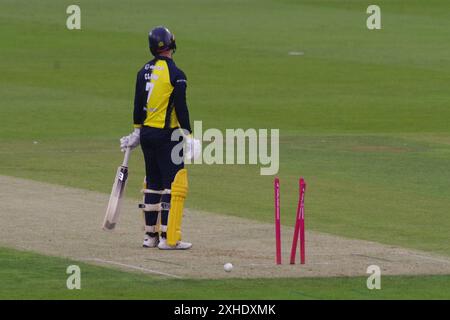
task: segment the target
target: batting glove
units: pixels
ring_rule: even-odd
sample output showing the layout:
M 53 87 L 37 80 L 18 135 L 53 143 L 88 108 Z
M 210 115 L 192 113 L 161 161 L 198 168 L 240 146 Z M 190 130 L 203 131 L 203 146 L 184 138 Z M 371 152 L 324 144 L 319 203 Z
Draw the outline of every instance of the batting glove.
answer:
M 120 140 L 120 147 L 122 152 L 126 152 L 125 151 L 128 146 L 131 150 L 132 149 L 138 146 L 140 142 L 140 129 L 138 128 L 136 128 L 130 135 L 122 137 Z
M 192 136 L 186 136 L 186 145 L 185 154 L 187 159 L 194 160 L 198 158 L 200 156 L 201 152 L 201 144 L 199 140 L 191 137 Z

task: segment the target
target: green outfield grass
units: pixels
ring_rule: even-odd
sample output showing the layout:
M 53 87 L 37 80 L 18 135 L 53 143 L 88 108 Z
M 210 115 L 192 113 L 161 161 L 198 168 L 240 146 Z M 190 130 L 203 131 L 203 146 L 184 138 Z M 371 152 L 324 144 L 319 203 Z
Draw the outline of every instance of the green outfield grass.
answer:
M 3 0 L 0 5 L 0 36 L 2 43 L 0 54 L 0 112 L 3 120 L 0 129 L 0 174 L 15 176 L 109 193 L 116 168 L 121 159 L 117 140 L 131 130 L 135 73 L 150 58 L 147 46 L 147 32 L 153 25 L 166 24 L 176 34 L 178 49 L 174 59 L 188 76 L 188 99 L 192 120 L 203 120 L 203 128 L 279 128 L 283 224 L 293 224 L 297 195 L 297 180 L 301 174 L 307 181 L 306 209 L 308 229 L 414 248 L 450 255 L 450 197 L 450 90 L 450 42 L 450 2 L 445 0 L 419 1 L 376 1 L 382 11 L 382 30 L 370 31 L 365 28 L 367 1 L 326 1 L 262 0 L 234 1 L 178 0 L 161 3 L 154 1 L 77 1 L 82 11 L 82 31 L 69 31 L 65 29 L 66 8 L 72 1 L 42 1 Z M 257 166 L 201 166 L 189 167 L 190 183 L 188 207 L 264 221 L 272 220 L 272 177 L 261 177 Z M 127 196 L 138 199 L 144 173 L 142 155 L 136 151 L 132 156 Z M 449 281 L 448 277 L 394 278 L 387 278 L 399 288 L 411 281 L 418 288 L 436 286 L 427 297 L 439 297 L 440 281 Z M 360 283 L 362 279 L 302 280 L 292 282 L 308 286 L 335 286 L 336 292 Z M 232 280 L 246 288 L 242 293 L 259 294 L 257 284 L 274 287 L 279 282 L 266 280 L 248 282 Z M 221 281 L 192 281 L 193 286 L 215 288 Z M 396 297 L 402 293 L 385 290 L 372 297 Z M 349 290 L 346 297 L 367 297 Z M 304 53 L 298 56 L 288 55 L 292 51 Z M 177 286 L 175 281 L 163 281 L 169 285 Z M 289 288 L 289 280 L 285 280 L 282 287 Z M 326 297 L 324 289 L 317 297 Z
M 366 284 L 366 278 L 310 278 L 288 279 L 262 279 L 242 280 L 233 278 L 222 280 L 168 280 L 141 274 L 123 272 L 107 268 L 99 267 L 61 258 L 49 257 L 26 252 L 0 248 L 0 299 L 187 299 L 191 300 L 202 299 L 389 299 L 448 299 L 450 295 L 450 276 L 424 276 L 420 277 L 402 276 L 390 276 L 382 277 L 380 290 L 368 290 Z M 81 290 L 69 290 L 66 286 L 67 276 L 66 272 L 68 265 L 79 265 L 81 272 Z

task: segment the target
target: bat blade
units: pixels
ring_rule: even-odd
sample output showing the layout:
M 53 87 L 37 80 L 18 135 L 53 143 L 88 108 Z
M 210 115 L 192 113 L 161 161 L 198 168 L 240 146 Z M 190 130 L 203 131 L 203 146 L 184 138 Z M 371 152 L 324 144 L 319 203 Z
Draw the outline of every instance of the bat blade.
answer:
M 117 171 L 114 183 L 112 189 L 102 228 L 105 230 L 113 230 L 115 227 L 118 221 L 122 199 L 125 189 L 128 176 L 128 167 L 124 166 L 120 166 Z

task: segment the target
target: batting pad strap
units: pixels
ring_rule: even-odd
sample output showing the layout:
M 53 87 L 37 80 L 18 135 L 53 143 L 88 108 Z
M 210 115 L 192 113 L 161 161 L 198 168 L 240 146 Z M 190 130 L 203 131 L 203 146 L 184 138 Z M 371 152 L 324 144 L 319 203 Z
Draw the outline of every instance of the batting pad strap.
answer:
M 156 225 L 150 226 L 146 225 L 145 228 L 145 232 L 155 233 L 158 232 L 158 227 Z
M 161 195 L 166 194 L 170 194 L 171 192 L 171 190 L 169 189 L 160 190 L 148 189 L 142 189 L 141 192 L 145 194 L 159 194 Z
M 158 204 L 139 204 L 138 207 L 144 211 L 161 211 L 161 203 L 156 203 Z

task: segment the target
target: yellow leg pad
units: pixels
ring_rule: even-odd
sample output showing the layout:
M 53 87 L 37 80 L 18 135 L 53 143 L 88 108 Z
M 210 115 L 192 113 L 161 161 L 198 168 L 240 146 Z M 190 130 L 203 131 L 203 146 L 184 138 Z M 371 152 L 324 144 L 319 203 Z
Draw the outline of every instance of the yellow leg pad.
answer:
M 181 240 L 181 228 L 184 202 L 187 195 L 188 188 L 187 169 L 180 169 L 176 175 L 171 185 L 171 199 L 169 215 L 168 221 L 167 240 L 167 244 L 171 246 L 176 245 L 177 241 Z

